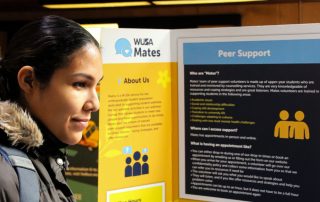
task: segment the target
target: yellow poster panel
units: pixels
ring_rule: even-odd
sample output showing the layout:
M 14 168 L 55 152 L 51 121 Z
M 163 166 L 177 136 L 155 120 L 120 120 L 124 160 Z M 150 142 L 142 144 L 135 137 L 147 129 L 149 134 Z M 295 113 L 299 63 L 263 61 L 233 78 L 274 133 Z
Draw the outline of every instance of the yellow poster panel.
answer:
M 158 183 L 156 184 L 146 185 L 142 186 L 134 187 L 123 189 L 112 191 L 107 192 L 107 202 L 159 202 L 165 202 L 164 197 L 164 192 L 165 188 L 164 187 L 164 183 Z
M 158 182 L 164 182 L 166 187 L 166 191 L 165 195 L 166 201 L 170 201 L 172 197 L 172 134 L 171 71 L 172 63 L 132 63 L 128 64 L 104 64 L 104 76 L 100 90 L 100 112 L 99 124 L 100 128 L 99 147 L 99 161 L 98 198 L 99 202 L 105 202 L 107 191 L 126 188 Z

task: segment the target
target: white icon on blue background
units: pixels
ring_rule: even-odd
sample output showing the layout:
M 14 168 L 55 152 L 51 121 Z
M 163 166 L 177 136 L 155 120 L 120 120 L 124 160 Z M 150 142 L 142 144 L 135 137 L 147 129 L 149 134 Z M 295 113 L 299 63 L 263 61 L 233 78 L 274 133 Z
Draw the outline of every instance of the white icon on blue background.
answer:
M 142 151 L 142 153 L 148 153 L 148 148 L 143 148 Z
M 116 41 L 115 46 L 116 54 L 120 54 L 124 56 L 125 57 L 131 57 L 132 53 L 132 50 L 131 45 L 128 39 L 124 38 L 121 38 Z
M 127 146 L 123 147 L 122 153 L 125 154 L 132 154 L 132 146 Z

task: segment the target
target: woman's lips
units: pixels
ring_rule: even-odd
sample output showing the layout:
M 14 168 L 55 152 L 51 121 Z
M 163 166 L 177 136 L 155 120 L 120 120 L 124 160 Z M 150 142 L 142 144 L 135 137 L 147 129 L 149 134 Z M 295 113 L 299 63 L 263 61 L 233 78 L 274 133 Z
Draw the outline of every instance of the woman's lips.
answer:
M 74 123 L 77 130 L 82 131 L 88 126 L 89 119 L 72 119 L 73 124 Z

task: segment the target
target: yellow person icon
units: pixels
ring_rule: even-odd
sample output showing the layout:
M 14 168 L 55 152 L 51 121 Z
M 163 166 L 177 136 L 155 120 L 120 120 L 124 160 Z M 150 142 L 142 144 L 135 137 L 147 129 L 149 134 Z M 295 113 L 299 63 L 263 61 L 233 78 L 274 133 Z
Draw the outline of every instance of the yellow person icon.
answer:
M 296 120 L 292 126 L 292 129 L 290 129 L 290 138 L 299 139 L 299 140 L 310 139 L 310 134 L 308 125 L 304 122 L 303 121 L 305 116 L 303 112 L 301 111 L 297 111 L 295 114 L 295 118 Z
M 277 122 L 277 123 L 274 130 L 274 137 L 276 137 L 288 139 L 289 138 L 290 128 L 291 130 L 292 121 L 288 121 L 289 115 L 288 111 L 284 110 L 282 110 L 279 114 L 279 116 L 281 120 Z

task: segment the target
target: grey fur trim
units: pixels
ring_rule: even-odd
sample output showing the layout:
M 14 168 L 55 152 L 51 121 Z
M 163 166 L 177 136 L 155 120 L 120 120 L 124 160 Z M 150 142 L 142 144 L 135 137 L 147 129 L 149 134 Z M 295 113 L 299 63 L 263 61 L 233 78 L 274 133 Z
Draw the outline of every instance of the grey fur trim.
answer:
M 36 123 L 31 117 L 28 112 L 27 112 L 17 105 L 17 104 L 6 101 L 0 103 L 0 128 L 4 130 L 7 134 L 9 139 L 12 143 L 14 145 L 20 144 L 27 149 L 34 147 L 39 147 L 43 142 L 43 136 Z

